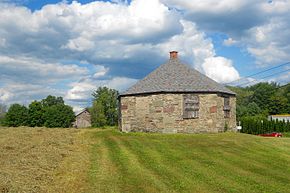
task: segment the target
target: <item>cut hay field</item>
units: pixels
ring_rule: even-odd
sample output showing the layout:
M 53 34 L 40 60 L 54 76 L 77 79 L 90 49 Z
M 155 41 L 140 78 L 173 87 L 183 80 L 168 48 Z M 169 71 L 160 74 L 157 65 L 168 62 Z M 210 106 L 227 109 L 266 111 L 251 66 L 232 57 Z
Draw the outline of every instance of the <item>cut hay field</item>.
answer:
M 223 192 L 290 192 L 290 138 L 265 138 L 243 134 L 226 133 L 216 134 L 200 134 L 192 135 L 170 134 L 166 135 L 137 133 L 126 134 L 110 129 L 105 130 L 97 129 L 64 129 L 2 128 L 0 132 L 0 192 L 82 192 L 86 193 L 95 192 Z

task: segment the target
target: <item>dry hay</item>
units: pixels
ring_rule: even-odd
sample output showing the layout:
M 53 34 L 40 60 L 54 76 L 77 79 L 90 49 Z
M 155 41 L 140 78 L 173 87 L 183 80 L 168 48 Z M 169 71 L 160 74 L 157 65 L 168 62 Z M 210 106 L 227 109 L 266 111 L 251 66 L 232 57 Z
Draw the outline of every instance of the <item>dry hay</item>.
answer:
M 86 187 L 86 175 L 88 167 L 88 162 L 89 158 L 87 148 L 88 145 L 83 130 L 69 129 L 27 128 L 24 127 L 20 128 L 0 128 L 0 193 L 17 192 L 29 192 L 33 193 L 48 192 L 84 192 Z

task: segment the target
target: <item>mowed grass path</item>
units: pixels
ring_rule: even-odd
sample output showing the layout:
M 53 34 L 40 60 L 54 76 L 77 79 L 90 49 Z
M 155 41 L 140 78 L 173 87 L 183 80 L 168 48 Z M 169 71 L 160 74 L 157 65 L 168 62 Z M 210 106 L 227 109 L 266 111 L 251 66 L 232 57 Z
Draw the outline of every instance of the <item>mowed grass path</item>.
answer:
M 91 137 L 94 142 L 91 148 L 91 165 L 89 171 L 89 181 L 91 185 L 91 192 L 224 192 L 276 192 L 274 193 L 290 192 L 290 138 L 265 138 L 243 134 L 226 133 L 218 134 L 199 134 L 193 135 L 171 134 L 166 135 L 162 134 L 148 134 L 136 133 L 126 134 L 111 130 L 99 130 L 90 133 Z

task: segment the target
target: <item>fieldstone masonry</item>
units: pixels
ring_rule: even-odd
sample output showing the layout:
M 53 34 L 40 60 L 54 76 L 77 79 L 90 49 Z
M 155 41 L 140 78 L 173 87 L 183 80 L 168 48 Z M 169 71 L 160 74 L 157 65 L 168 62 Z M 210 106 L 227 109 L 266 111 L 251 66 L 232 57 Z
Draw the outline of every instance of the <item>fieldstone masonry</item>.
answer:
M 230 130 L 236 131 L 236 97 L 229 95 L 230 99 L 230 117 L 225 119 L 224 108 L 224 97 L 220 94 L 198 94 L 199 98 L 199 117 L 197 118 L 183 119 L 183 94 L 175 94 L 167 93 L 163 94 L 159 94 L 127 96 L 120 97 L 121 112 L 119 127 L 121 131 L 128 132 L 150 132 L 173 133 L 212 133 L 223 132 L 226 127 Z
M 222 132 L 226 129 L 231 130 L 235 130 L 236 126 L 236 94 L 224 86 L 218 83 L 192 68 L 187 65 L 180 62 L 177 51 L 171 51 L 169 60 L 164 64 L 160 66 L 119 96 L 120 103 L 119 114 L 119 126 L 121 131 L 128 132 L 150 132 L 173 133 L 213 133 Z

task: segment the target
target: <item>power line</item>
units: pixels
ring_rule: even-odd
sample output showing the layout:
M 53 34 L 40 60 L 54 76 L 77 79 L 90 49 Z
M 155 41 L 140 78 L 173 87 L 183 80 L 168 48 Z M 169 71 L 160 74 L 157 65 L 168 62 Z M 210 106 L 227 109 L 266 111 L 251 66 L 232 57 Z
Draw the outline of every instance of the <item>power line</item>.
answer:
M 226 83 L 224 84 L 229 84 L 237 81 L 240 80 L 252 77 L 253 76 L 255 76 L 262 73 L 275 69 L 280 67 L 283 66 L 290 64 L 290 62 L 285 62 L 287 63 L 283 63 L 279 65 L 265 70 L 252 74 L 242 78 L 240 78 L 236 80 Z
M 286 70 L 287 71 L 283 70 L 285 71 L 281 71 L 277 73 L 276 73 L 263 77 L 260 78 L 262 79 L 266 78 L 277 75 L 278 74 L 284 73 L 285 72 L 290 71 L 290 69 Z M 249 84 L 249 83 L 257 81 L 258 80 L 251 80 L 253 81 L 249 81 L 249 82 L 237 85 L 235 86 L 239 87 L 240 86 Z
M 283 85 L 276 88 L 279 89 L 289 85 L 289 83 L 287 83 Z

